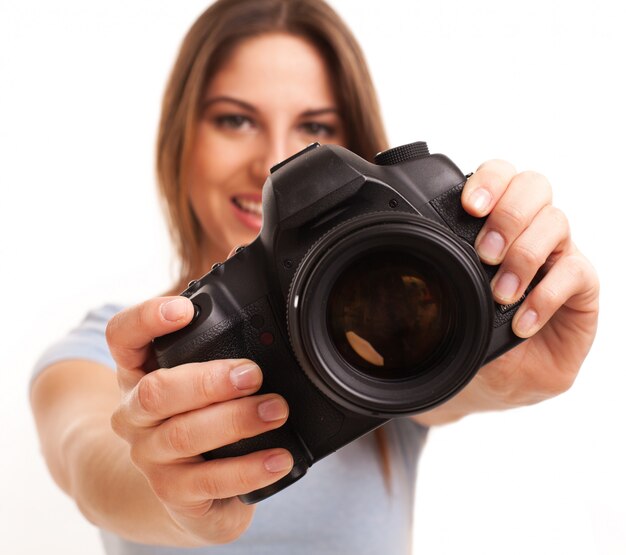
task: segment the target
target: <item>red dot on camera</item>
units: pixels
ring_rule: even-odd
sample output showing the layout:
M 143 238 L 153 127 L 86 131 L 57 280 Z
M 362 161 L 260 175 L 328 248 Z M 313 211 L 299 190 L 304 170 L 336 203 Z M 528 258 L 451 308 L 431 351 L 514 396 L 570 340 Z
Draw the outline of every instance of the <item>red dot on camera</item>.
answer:
M 274 337 L 272 333 L 268 332 L 264 332 L 259 335 L 260 342 L 264 345 L 269 345 L 273 344 L 274 340 Z

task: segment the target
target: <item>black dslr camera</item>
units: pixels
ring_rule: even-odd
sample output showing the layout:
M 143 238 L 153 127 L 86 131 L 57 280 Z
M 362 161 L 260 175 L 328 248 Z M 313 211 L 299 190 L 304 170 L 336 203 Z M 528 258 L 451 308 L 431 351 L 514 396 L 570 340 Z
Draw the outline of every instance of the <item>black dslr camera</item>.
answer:
M 505 307 L 494 303 L 489 283 L 497 268 L 481 264 L 472 244 L 484 221 L 466 214 L 459 199 L 467 177 L 443 154 L 430 155 L 426 143 L 416 142 L 380 153 L 373 164 L 339 146 L 314 144 L 274 167 L 263 189 L 263 226 L 255 241 L 190 285 L 182 294 L 194 301 L 196 316 L 186 328 L 153 341 L 160 367 L 224 358 L 250 358 L 265 372 L 261 392 L 281 393 L 290 405 L 290 418 L 282 428 L 203 454 L 208 459 L 236 456 L 265 448 L 284 447 L 292 453 L 295 463 L 291 473 L 272 485 L 239 497 L 246 503 L 258 502 L 296 481 L 315 462 L 392 418 L 427 410 L 451 398 L 469 382 L 481 366 L 522 341 L 511 331 L 510 322 L 520 302 Z

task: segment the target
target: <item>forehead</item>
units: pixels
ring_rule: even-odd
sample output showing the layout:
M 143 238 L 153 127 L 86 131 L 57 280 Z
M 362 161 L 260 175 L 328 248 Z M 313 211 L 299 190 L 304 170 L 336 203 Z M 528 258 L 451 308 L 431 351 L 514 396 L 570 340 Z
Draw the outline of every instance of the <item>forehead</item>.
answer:
M 246 39 L 239 43 L 232 51 L 208 85 L 207 96 L 231 95 L 251 102 L 267 100 L 299 100 L 302 104 L 327 105 L 334 105 L 335 101 L 329 72 L 325 60 L 316 48 L 309 42 L 298 36 L 280 33 L 273 33 Z

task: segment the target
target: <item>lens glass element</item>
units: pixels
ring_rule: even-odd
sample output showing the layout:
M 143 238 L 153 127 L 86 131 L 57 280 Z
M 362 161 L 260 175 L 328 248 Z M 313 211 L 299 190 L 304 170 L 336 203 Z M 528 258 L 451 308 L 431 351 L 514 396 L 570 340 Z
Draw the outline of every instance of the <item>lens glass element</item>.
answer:
M 428 369 L 444 345 L 452 319 L 453 304 L 444 292 L 448 281 L 432 264 L 406 251 L 377 251 L 369 252 L 351 263 L 341 273 L 331 289 L 327 306 L 327 329 L 336 348 L 346 362 L 360 372 L 377 379 L 406 379 Z

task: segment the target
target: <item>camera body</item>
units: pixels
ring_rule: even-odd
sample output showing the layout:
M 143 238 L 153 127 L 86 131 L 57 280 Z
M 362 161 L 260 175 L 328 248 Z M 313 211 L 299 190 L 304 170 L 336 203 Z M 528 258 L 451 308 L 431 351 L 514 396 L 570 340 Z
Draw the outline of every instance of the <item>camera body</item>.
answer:
M 265 448 L 282 447 L 291 451 L 295 463 L 291 473 L 272 485 L 239 497 L 245 504 L 258 502 L 301 478 L 313 463 L 392 418 L 429 410 L 461 391 L 481 366 L 522 341 L 512 333 L 510 322 L 521 301 L 505 307 L 494 303 L 489 284 L 498 267 L 482 265 L 472 245 L 484 221 L 464 212 L 459 198 L 467 177 L 443 154 L 429 154 L 426 144 L 420 141 L 385 151 L 372 164 L 340 146 L 314 144 L 274 167 L 263 189 L 263 224 L 258 238 L 193 283 L 181 294 L 191 299 L 197 309 L 193 321 L 180 331 L 155 339 L 154 345 L 160 367 L 217 359 L 249 358 L 262 368 L 265 377 L 261 391 L 281 394 L 290 406 L 290 417 L 283 427 L 203 454 L 208 459 L 237 456 Z

